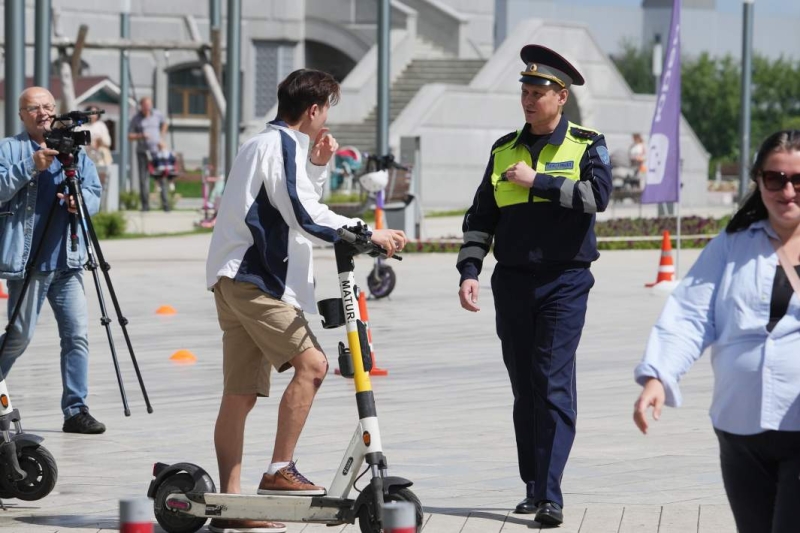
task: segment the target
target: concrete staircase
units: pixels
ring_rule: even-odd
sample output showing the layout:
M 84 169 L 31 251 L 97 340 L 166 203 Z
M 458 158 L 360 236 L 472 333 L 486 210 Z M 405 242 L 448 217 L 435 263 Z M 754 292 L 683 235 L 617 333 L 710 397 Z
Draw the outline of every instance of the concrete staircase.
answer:
M 450 58 L 437 57 L 435 48 L 426 49 L 423 43 L 417 49 L 421 58 L 414 59 L 390 88 L 390 123 L 395 120 L 421 87 L 429 83 L 444 83 L 460 85 L 467 85 L 483 65 L 486 60 L 462 60 Z M 356 147 L 363 152 L 374 153 L 376 149 L 377 106 L 362 123 L 352 124 L 330 124 L 331 132 L 336 138 L 340 146 L 350 145 Z

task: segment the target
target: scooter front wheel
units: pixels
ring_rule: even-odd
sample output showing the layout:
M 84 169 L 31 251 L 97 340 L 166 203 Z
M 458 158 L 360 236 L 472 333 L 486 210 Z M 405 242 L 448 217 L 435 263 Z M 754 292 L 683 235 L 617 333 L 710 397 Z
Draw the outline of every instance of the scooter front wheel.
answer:
M 17 455 L 20 468 L 26 472 L 26 477 L 19 481 L 12 481 L 6 478 L 2 480 L 2 494 L 25 501 L 36 501 L 45 497 L 54 489 L 58 475 L 58 470 L 54 457 L 45 447 L 37 445 L 18 448 Z
M 178 473 L 165 479 L 158 489 L 154 501 L 154 513 L 158 522 L 164 530 L 170 533 L 194 533 L 205 525 L 207 518 L 188 515 L 169 508 L 166 503 L 171 494 L 184 494 L 193 490 L 195 483 L 191 475 L 184 473 Z
M 389 266 L 381 264 L 375 266 L 367 278 L 367 285 L 370 293 L 377 299 L 389 296 L 395 287 L 396 281 L 396 275 L 393 269 Z
M 358 520 L 361 533 L 382 533 L 384 530 L 382 525 L 377 518 L 375 497 L 369 497 L 359 511 L 358 516 Z M 416 527 L 417 532 L 421 532 L 423 517 L 423 511 L 421 502 L 413 492 L 407 488 L 397 488 L 393 487 L 389 489 L 389 493 L 384 495 L 384 503 L 389 502 L 408 502 L 414 505 L 415 509 Z

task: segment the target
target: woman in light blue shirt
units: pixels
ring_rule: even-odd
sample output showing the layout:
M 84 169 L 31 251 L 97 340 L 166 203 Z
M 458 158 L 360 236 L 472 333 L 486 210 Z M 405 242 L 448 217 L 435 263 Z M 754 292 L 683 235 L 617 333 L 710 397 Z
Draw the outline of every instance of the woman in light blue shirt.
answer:
M 795 533 L 800 530 L 800 340 L 800 294 L 795 294 L 779 261 L 775 246 L 782 245 L 791 261 L 790 269 L 800 270 L 800 129 L 777 132 L 765 140 L 758 153 L 750 176 L 758 186 L 723 231 L 708 244 L 683 281 L 671 295 L 650 335 L 643 360 L 635 370 L 635 379 L 644 388 L 635 405 L 634 422 L 644 434 L 648 428 L 647 411 L 651 408 L 657 421 L 663 405 L 680 406 L 679 379 L 709 346 L 714 374 L 714 389 L 710 415 L 719 443 L 724 486 L 740 533 Z

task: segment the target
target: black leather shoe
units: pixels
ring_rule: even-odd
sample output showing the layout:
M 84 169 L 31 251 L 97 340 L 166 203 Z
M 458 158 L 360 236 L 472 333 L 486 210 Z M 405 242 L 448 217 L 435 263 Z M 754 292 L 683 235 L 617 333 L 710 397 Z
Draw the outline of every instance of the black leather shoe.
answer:
M 71 417 L 64 422 L 62 429 L 63 432 L 68 433 L 91 434 L 102 434 L 106 429 L 105 425 L 96 420 L 93 416 L 89 414 L 88 410 L 83 410 L 79 413 Z
M 563 514 L 561 506 L 553 502 L 545 501 L 540 503 L 535 517 L 535 521 L 543 525 L 554 526 L 558 526 L 562 524 L 563 520 Z
M 532 498 L 524 498 L 516 507 L 514 512 L 520 514 L 532 514 L 536 512 L 537 508 Z

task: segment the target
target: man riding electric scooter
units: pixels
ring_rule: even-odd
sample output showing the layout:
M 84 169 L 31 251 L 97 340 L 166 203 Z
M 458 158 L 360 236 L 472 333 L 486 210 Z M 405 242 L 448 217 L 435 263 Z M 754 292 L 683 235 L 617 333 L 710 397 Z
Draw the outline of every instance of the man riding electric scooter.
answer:
M 339 85 L 330 74 L 306 69 L 293 72 L 278 86 L 278 117 L 240 148 L 227 181 L 211 242 L 207 264 L 207 286 L 214 292 L 220 326 L 223 331 L 223 365 L 224 391 L 214 433 L 222 493 L 239 493 L 245 421 L 258 396 L 269 396 L 271 367 L 281 372 L 293 367 L 294 375 L 281 398 L 272 461 L 259 486 L 258 494 L 312 496 L 325 495 L 325 489 L 314 484 L 297 471 L 293 461 L 294 450 L 316 393 L 328 371 L 328 363 L 302 312 L 314 308 L 312 239 L 335 243 L 339 238 L 335 229 L 355 225 L 360 221 L 337 215 L 320 202 L 328 163 L 338 145 L 324 127 L 330 105 L 338 102 Z M 267 521 L 213 518 L 209 530 L 216 533 L 285 531 L 284 525 Z M 397 230 L 376 230 L 370 238 L 390 255 L 407 244 L 405 233 Z

